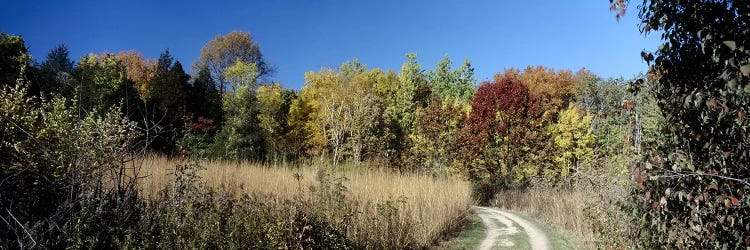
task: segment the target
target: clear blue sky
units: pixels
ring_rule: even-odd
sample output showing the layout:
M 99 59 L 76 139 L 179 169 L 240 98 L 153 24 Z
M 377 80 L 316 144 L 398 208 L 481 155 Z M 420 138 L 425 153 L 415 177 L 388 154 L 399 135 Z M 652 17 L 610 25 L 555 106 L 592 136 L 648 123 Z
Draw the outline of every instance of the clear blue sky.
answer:
M 58 44 L 67 44 L 74 60 L 90 52 L 138 50 L 148 57 L 156 58 L 166 47 L 189 71 L 189 66 L 198 57 L 201 47 L 214 36 L 236 30 L 249 31 L 260 45 L 265 59 L 277 67 L 277 71 L 273 78 L 287 87 L 300 89 L 305 71 L 317 70 L 322 66 L 335 67 L 355 57 L 371 68 L 399 69 L 407 52 L 418 52 L 418 62 L 431 69 L 443 55 L 448 54 L 457 67 L 465 57 L 472 60 L 478 80 L 491 79 L 494 73 L 509 67 L 524 67 L 528 65 L 544 65 L 559 69 L 577 69 L 584 67 L 603 77 L 630 77 L 648 68 L 638 55 L 642 49 L 654 51 L 659 43 L 656 36 L 643 37 L 638 31 L 635 9 L 618 23 L 608 9 L 609 0 L 556 1 L 542 0 L 512 1 L 406 1 L 334 1 L 330 0 L 278 1 L 66 1 L 6 1 L 0 9 L 0 31 L 23 36 L 34 58 L 42 61 L 49 50 Z

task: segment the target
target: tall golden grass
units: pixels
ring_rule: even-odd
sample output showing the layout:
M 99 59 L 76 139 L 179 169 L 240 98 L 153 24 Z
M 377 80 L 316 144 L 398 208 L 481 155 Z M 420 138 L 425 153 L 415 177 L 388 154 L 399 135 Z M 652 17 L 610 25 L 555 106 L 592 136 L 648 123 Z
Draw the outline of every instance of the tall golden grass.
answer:
M 578 247 L 585 249 L 622 249 L 633 246 L 628 234 L 628 224 L 631 218 L 620 209 L 617 204 L 623 201 L 627 195 L 626 187 L 622 184 L 621 178 L 603 174 L 599 177 L 593 178 L 590 185 L 577 185 L 572 188 L 555 188 L 542 185 L 522 190 L 508 190 L 499 192 L 494 206 L 523 212 L 541 222 L 552 226 L 559 231 L 564 232 L 573 240 Z
M 585 209 L 594 199 L 595 194 L 591 192 L 568 190 L 559 190 L 540 188 L 539 189 L 523 190 L 512 190 L 502 191 L 498 194 L 496 206 L 506 209 L 521 211 L 541 222 L 550 225 L 572 235 L 578 246 L 587 248 L 595 246 L 596 236 L 587 222 L 587 217 L 585 213 Z
M 264 164 L 245 162 L 207 160 L 200 163 L 203 168 L 198 173 L 205 185 L 237 194 L 251 194 L 266 198 L 268 203 L 282 211 L 288 205 L 287 201 L 298 195 L 311 196 L 316 183 L 316 176 L 320 174 L 321 169 L 328 171 L 335 178 L 346 178 L 343 183 L 346 188 L 345 195 L 356 213 L 349 215 L 338 213 L 324 204 L 315 205 L 333 221 L 343 219 L 339 217 L 349 216 L 353 226 L 346 232 L 347 238 L 364 245 L 376 245 L 382 242 L 388 242 L 392 245 L 423 248 L 434 245 L 447 234 L 460 228 L 466 220 L 471 202 L 471 192 L 470 183 L 458 179 L 417 174 L 402 174 L 387 170 L 352 164 L 335 166 L 323 161 L 310 160 L 300 164 L 291 165 L 286 163 Z M 160 156 L 148 156 L 143 161 L 141 174 L 146 176 L 140 183 L 142 191 L 152 197 L 170 182 L 170 174 L 180 162 Z

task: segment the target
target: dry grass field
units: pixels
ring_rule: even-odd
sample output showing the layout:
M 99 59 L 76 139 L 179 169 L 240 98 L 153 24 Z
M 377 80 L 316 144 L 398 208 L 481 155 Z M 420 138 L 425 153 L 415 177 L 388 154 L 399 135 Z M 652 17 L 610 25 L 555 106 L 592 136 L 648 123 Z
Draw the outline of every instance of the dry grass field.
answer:
M 471 192 L 470 183 L 458 179 L 415 174 L 403 174 L 383 169 L 374 169 L 361 164 L 357 165 L 349 164 L 334 166 L 323 161 L 310 160 L 293 166 L 284 163 L 274 164 L 264 164 L 245 162 L 215 161 L 204 161 L 199 164 L 203 167 L 198 173 L 204 185 L 236 194 L 250 194 L 264 199 L 282 214 L 288 209 L 288 201 L 299 195 L 313 201 L 313 206 L 333 223 L 346 221 L 352 225 L 346 232 L 348 239 L 370 246 L 389 241 L 391 245 L 419 247 L 431 247 L 447 234 L 461 227 L 466 222 L 471 202 Z M 141 174 L 147 177 L 140 182 L 142 191 L 152 197 L 170 182 L 171 174 L 178 161 L 159 156 L 149 156 L 143 160 Z M 336 198 L 337 193 L 343 194 L 345 202 L 330 202 Z M 322 188 L 335 195 L 327 195 L 323 198 L 310 196 L 320 196 Z M 323 178 L 328 185 L 321 184 Z

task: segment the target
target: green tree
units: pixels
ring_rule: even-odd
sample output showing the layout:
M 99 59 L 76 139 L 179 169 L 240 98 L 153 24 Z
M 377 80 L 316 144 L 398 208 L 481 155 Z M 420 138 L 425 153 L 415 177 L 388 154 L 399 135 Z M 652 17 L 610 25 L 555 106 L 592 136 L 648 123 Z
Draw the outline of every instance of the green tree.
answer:
M 223 152 L 223 156 L 232 159 L 259 159 L 265 155 L 266 151 L 263 132 L 258 119 L 259 109 L 258 99 L 256 93 L 257 81 L 259 74 L 254 63 L 247 64 L 242 61 L 238 60 L 235 65 L 228 68 L 224 73 L 224 77 L 232 86 L 233 91 L 225 94 L 223 100 L 223 107 L 225 115 L 225 120 L 218 138 L 216 141 Z
M 31 57 L 28 52 L 22 37 L 7 34 L 0 32 L 0 66 L 0 87 L 5 86 L 15 86 L 18 80 L 26 81 L 28 79 Z
M 373 91 L 378 98 L 385 106 L 382 119 L 383 122 L 381 132 L 378 136 L 380 148 L 378 151 L 383 159 L 387 159 L 391 165 L 398 165 L 400 154 L 404 149 L 403 141 L 404 135 L 401 127 L 399 123 L 399 117 L 396 110 L 399 93 L 400 79 L 393 69 L 386 72 L 375 68 L 371 73 L 374 79 Z
M 435 69 L 427 74 L 432 88 L 432 93 L 437 96 L 444 99 L 449 97 L 464 104 L 469 105 L 475 91 L 476 78 L 474 76 L 474 70 L 469 60 L 465 60 L 460 68 L 453 70 L 451 68 L 451 62 L 446 54 L 438 63 Z
M 283 94 L 283 89 L 279 83 L 275 83 L 273 84 L 260 86 L 257 90 L 258 108 L 258 118 L 260 125 L 264 132 L 265 140 L 268 144 L 269 153 L 276 154 L 282 154 L 284 149 L 285 143 L 282 139 L 284 135 L 284 125 L 286 122 L 286 114 L 284 111 L 285 102 Z
M 398 76 L 399 80 L 394 106 L 391 108 L 404 134 L 405 135 L 411 132 L 412 124 L 414 119 L 414 115 L 418 107 L 426 107 L 428 103 L 431 92 L 430 87 L 426 79 L 425 74 L 421 64 L 418 64 L 416 60 L 417 54 L 413 53 L 406 54 L 407 60 L 403 65 Z
M 188 112 L 193 113 L 193 119 L 196 120 L 200 117 L 208 119 L 215 123 L 220 122 L 223 116 L 223 112 L 220 95 L 221 95 L 215 82 L 211 76 L 208 68 L 202 67 L 198 72 L 196 77 L 192 79 L 187 107 Z
M 73 83 L 63 90 L 64 96 L 70 96 L 77 100 L 79 111 L 79 116 L 85 116 L 85 113 L 95 110 L 104 110 L 114 105 L 118 105 L 121 100 L 118 90 L 126 83 L 126 73 L 118 58 L 114 54 L 108 53 L 103 53 L 98 55 L 92 53 L 80 59 L 73 74 Z
M 75 64 L 69 57 L 69 52 L 66 45 L 59 45 L 54 48 L 48 53 L 45 61 L 39 66 L 39 83 L 41 92 L 48 94 L 58 93 L 64 86 L 70 84 Z
M 159 57 L 154 75 L 148 86 L 149 99 L 146 102 L 146 107 L 150 114 L 147 118 L 152 123 L 160 128 L 152 143 L 153 148 L 166 152 L 170 152 L 174 150 L 177 142 L 183 135 L 183 129 L 186 123 L 188 94 L 189 86 L 188 87 L 189 76 L 184 71 L 179 61 L 175 61 L 167 49 Z

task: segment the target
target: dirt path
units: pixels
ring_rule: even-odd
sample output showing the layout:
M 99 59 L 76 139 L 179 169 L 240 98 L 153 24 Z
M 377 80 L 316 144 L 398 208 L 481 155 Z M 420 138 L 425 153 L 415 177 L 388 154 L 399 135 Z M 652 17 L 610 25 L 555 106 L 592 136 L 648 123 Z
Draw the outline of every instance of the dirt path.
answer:
M 511 248 L 515 244 L 508 238 L 516 234 L 525 232 L 528 236 L 530 246 L 532 250 L 545 250 L 550 249 L 549 241 L 545 233 L 529 222 L 520 217 L 508 212 L 493 208 L 475 206 L 474 211 L 482 220 L 485 226 L 486 236 L 479 248 L 482 250 L 491 249 L 496 246 L 507 247 Z M 519 230 L 516 225 L 520 226 L 523 230 Z

